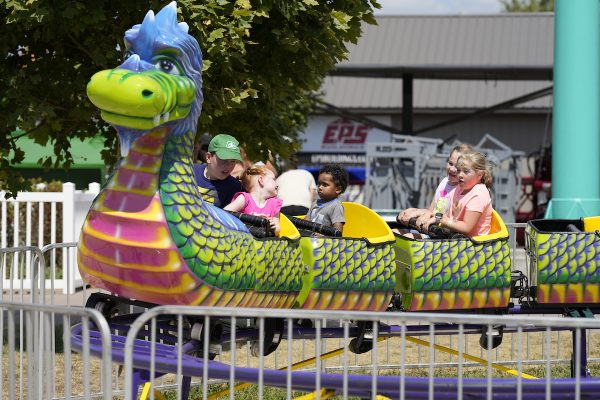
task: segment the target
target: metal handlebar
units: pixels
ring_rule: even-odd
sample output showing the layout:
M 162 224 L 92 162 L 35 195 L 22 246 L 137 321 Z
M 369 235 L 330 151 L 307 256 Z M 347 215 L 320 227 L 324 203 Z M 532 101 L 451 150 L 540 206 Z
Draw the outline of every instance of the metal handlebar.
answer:
M 298 218 L 296 217 L 288 217 L 290 220 L 297 228 L 307 230 L 325 235 L 325 236 L 342 237 L 342 232 L 332 227 Z

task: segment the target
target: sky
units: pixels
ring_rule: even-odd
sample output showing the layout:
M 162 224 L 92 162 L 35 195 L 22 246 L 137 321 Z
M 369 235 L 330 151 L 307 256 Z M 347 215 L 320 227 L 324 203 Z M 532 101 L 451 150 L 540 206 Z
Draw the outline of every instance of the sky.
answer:
M 450 14 L 487 14 L 500 12 L 501 8 L 499 0 L 377 0 L 383 7 L 379 10 L 375 10 L 375 15 L 395 15 Z

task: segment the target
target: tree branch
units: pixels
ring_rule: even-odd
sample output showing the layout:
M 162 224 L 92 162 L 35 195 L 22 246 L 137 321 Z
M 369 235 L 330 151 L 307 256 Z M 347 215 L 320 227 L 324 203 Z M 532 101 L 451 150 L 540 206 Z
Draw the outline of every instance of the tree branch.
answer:
M 81 51 L 85 54 L 95 63 L 99 64 L 103 70 L 109 68 L 105 65 L 101 65 L 96 61 L 94 56 L 83 46 L 73 37 L 69 31 L 65 31 L 66 34 L 72 43 Z
M 43 120 L 36 126 L 29 130 L 24 132 L 17 135 L 11 135 L 10 138 L 11 141 L 15 141 L 22 137 L 26 136 L 38 129 L 41 126 L 46 122 Z M 15 145 L 14 142 L 13 145 Z

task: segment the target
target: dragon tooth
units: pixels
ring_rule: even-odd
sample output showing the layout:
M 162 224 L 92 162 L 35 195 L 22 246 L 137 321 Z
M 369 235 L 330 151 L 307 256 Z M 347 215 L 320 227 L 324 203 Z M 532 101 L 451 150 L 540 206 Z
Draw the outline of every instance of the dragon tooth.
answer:
M 170 113 L 171 112 L 167 112 L 163 114 L 163 120 L 164 122 L 168 122 L 169 121 Z
M 153 121 L 154 127 L 158 126 L 160 123 L 160 114 L 158 114 L 153 117 Z

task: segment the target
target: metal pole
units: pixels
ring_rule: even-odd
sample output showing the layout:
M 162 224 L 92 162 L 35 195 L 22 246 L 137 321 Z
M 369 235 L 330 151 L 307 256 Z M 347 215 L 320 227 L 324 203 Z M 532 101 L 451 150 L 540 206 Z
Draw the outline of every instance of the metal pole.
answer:
M 600 77 L 599 0 L 556 0 L 555 24 L 553 137 L 552 152 L 552 198 L 546 213 L 546 218 L 578 218 L 600 214 L 600 153 L 599 120 L 600 102 L 599 97 Z
M 413 74 L 408 73 L 403 75 L 403 93 L 402 102 L 403 100 L 402 109 L 402 128 L 403 134 L 408 135 L 413 135 Z

